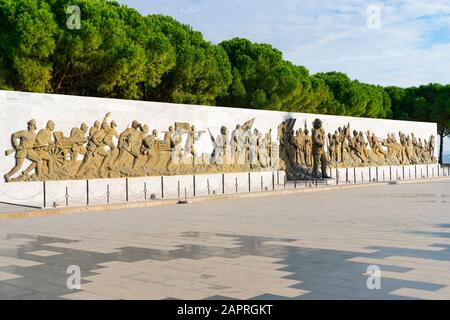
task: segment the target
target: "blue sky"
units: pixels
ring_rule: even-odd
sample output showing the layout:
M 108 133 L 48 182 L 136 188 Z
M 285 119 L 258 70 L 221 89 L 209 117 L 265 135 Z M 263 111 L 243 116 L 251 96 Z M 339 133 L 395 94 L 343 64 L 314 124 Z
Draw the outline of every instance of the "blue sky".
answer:
M 386 1 L 332 0 L 238 0 L 119 0 L 119 2 L 137 9 L 144 14 L 160 13 L 172 16 L 179 21 L 190 25 L 202 32 L 206 39 L 215 43 L 235 37 L 244 37 L 253 41 L 270 43 L 283 52 L 286 59 L 308 68 L 312 73 L 335 70 L 346 72 L 350 77 L 374 84 L 407 86 L 425 84 L 431 82 L 450 83 L 450 0 L 408 0 Z M 380 29 L 368 29 L 367 24 L 368 17 L 367 8 L 371 5 L 377 5 L 380 9 Z
M 119 2 L 137 9 L 143 14 L 162 14 L 169 15 L 203 33 L 205 39 L 216 43 L 235 37 L 244 37 L 256 42 L 269 43 L 283 52 L 285 58 L 297 64 L 307 67 L 311 73 L 336 70 L 347 73 L 351 78 L 372 84 L 406 86 L 415 86 L 432 82 L 450 83 L 450 0 L 406 0 L 388 1 L 331 0 L 152 0 L 119 0 Z M 367 10 L 370 5 L 376 5 L 380 12 L 379 28 L 369 28 L 367 21 L 372 21 Z

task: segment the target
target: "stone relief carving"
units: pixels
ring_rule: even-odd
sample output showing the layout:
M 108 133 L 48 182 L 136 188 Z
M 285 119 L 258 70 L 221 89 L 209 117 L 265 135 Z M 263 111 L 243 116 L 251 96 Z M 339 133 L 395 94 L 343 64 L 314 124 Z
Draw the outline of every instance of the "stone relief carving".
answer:
M 264 133 L 253 127 L 255 118 L 237 126 L 229 133 L 228 127 L 222 126 L 215 136 L 211 130 L 197 130 L 196 126 L 186 122 L 176 122 L 160 135 L 157 129 L 150 130 L 149 126 L 136 120 L 119 134 L 115 120 L 110 121 L 111 114 L 107 113 L 102 120 L 96 120 L 90 128 L 86 123 L 72 129 L 67 137 L 60 131 L 55 131 L 56 124 L 49 119 L 44 128 L 37 132 L 37 122 L 33 119 L 27 122 L 27 130 L 21 130 L 12 134 L 11 141 L 12 149 L 5 151 L 6 156 L 14 154 L 16 164 L 4 177 L 6 181 L 34 181 L 105 178 L 232 172 L 259 170 L 286 170 L 289 177 L 304 178 L 319 177 L 326 178 L 327 166 L 340 167 L 413 164 L 437 162 L 434 156 L 435 137 L 431 136 L 428 141 L 416 137 L 413 133 L 409 135 L 399 132 L 397 139 L 394 133 L 389 133 L 384 140 L 369 131 L 364 132 L 350 129 L 350 123 L 327 134 L 319 118 L 312 123 L 311 133 L 305 120 L 302 128 L 294 129 L 297 119 L 287 119 L 279 125 L 277 139 L 272 140 L 272 129 Z M 212 144 L 211 153 L 199 153 L 195 145 L 207 131 Z M 24 169 L 25 159 L 29 165 Z

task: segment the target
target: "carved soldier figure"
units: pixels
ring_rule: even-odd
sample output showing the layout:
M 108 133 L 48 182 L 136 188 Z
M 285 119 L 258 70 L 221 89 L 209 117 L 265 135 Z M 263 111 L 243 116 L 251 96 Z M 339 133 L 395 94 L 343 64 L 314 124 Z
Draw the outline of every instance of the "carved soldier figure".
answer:
M 272 155 L 272 129 L 268 129 L 270 130 L 266 133 L 265 138 L 266 142 L 267 154 L 269 158 L 270 159 Z
M 230 138 L 231 156 L 232 162 L 233 164 L 237 164 L 238 156 L 238 144 L 239 136 L 241 133 L 242 132 L 240 124 L 237 124 L 235 130 L 232 131 Z
M 340 133 L 336 130 L 332 138 L 334 141 L 334 156 L 333 160 L 337 161 L 335 162 L 337 163 L 340 161 L 341 157 L 341 148 L 340 137 Z
M 192 155 L 193 159 L 193 165 L 195 164 L 195 160 L 197 156 L 197 153 L 195 147 L 195 142 L 199 140 L 201 136 L 205 131 L 199 131 L 197 132 L 195 127 L 196 126 L 192 125 L 188 135 L 188 137 L 186 141 L 185 152 L 188 154 Z
M 270 165 L 270 160 L 269 156 L 267 152 L 267 141 L 263 134 L 261 133 L 259 133 L 258 140 L 258 157 L 260 165 L 264 168 Z
M 334 154 L 335 150 L 334 145 L 334 140 L 331 134 L 332 133 L 328 133 L 327 138 L 328 146 L 327 150 L 328 152 L 328 158 L 332 160 L 334 159 Z
M 296 159 L 296 163 L 299 165 L 305 165 L 305 157 L 304 153 L 305 147 L 305 138 L 303 132 L 301 128 L 299 128 L 296 133 L 295 139 Z
M 118 143 L 119 153 L 117 157 L 114 161 L 114 164 L 120 163 L 124 157 L 127 153 L 133 155 L 133 163 L 134 163 L 139 154 L 140 144 L 138 147 L 136 142 L 139 138 L 142 127 L 138 121 L 134 120 L 131 127 L 124 130 L 119 136 Z
M 381 141 L 373 132 L 370 139 L 373 147 L 373 151 L 380 159 L 384 160 L 387 156 L 387 155 L 386 151 L 383 150 Z
M 83 173 L 87 165 L 93 157 L 97 155 L 103 158 L 100 166 L 98 169 L 98 173 L 101 173 L 103 167 L 106 163 L 110 156 L 110 152 L 104 148 L 105 146 L 105 142 L 104 140 L 109 130 L 109 126 L 107 122 L 103 122 L 100 129 L 96 130 L 94 134 L 88 143 L 86 153 L 80 166 L 77 172 L 77 176 Z
M 93 127 L 91 127 L 89 131 L 89 135 L 88 140 L 91 140 L 96 131 L 100 129 L 100 121 L 96 120 L 94 123 Z
M 11 141 L 13 148 L 12 152 L 15 152 L 15 166 L 8 173 L 4 175 L 5 181 L 8 182 L 13 175 L 19 171 L 23 164 L 25 159 L 29 160 L 36 164 L 36 174 L 39 175 L 41 162 L 39 157 L 33 149 L 35 145 L 36 135 L 35 131 L 37 126 L 36 125 L 36 120 L 32 119 L 27 122 L 27 130 L 23 130 L 13 133 L 11 137 Z M 9 154 L 9 150 L 5 153 Z
M 424 162 L 423 153 L 423 144 L 421 138 L 419 138 L 418 141 L 417 146 L 418 158 L 420 162 Z
M 258 165 L 258 139 L 259 133 L 257 129 L 255 128 L 253 133 L 249 138 L 249 163 L 251 168 L 253 168 Z
M 211 156 L 211 163 L 214 164 L 225 164 L 226 159 L 227 155 L 227 142 L 228 138 L 227 129 L 225 126 L 222 126 L 220 130 L 220 134 L 218 135 L 216 139 L 215 139 L 211 136 L 213 144 L 214 144 L 214 149 Z
M 345 152 L 344 148 L 344 144 L 346 140 L 345 131 L 341 128 L 343 127 L 339 127 L 338 130 L 338 138 L 340 150 L 340 158 L 337 160 L 340 162 L 344 162 L 344 152 Z M 344 128 L 345 130 L 345 125 Z
M 153 158 L 154 156 L 154 150 L 155 144 L 158 138 L 158 132 L 155 128 L 150 136 L 148 135 L 143 139 L 141 149 L 141 154 L 142 154 L 147 157 L 147 161 Z
M 55 128 L 55 123 L 51 120 L 49 120 L 46 125 L 46 128 L 40 130 L 36 136 L 36 141 L 34 150 L 40 159 L 41 167 L 42 170 L 42 166 L 45 162 L 47 165 L 48 172 L 50 175 L 53 171 L 53 160 L 48 151 L 50 146 L 53 145 L 52 133 Z M 28 175 L 32 170 L 36 168 L 37 164 L 36 162 L 32 162 L 29 166 L 23 173 L 24 175 Z
M 316 119 L 313 123 L 312 137 L 312 141 L 313 145 L 312 147 L 313 161 L 314 159 L 313 168 L 313 173 L 317 178 L 321 176 L 323 178 L 328 178 L 326 171 L 327 165 L 327 161 L 326 154 L 324 150 L 325 138 L 325 132 L 322 126 L 322 122 L 320 119 Z M 319 169 L 319 164 L 321 164 L 321 174 L 320 176 Z
M 113 138 L 119 139 L 119 135 L 116 130 L 117 126 L 116 122 L 113 120 L 112 120 L 106 134 L 105 139 L 105 144 L 109 146 L 111 150 L 114 150 L 116 147 L 113 141 Z
M 71 130 L 70 135 L 70 140 L 72 143 L 72 147 L 70 151 L 71 153 L 71 161 L 73 162 L 77 160 L 79 154 L 83 154 L 83 156 L 86 152 L 85 144 L 88 140 L 86 136 L 88 130 L 88 126 L 86 123 L 82 123 L 80 127 L 80 128 L 75 127 Z
M 431 135 L 429 141 L 429 156 L 432 162 L 434 160 L 435 144 L 435 136 L 433 135 Z
M 313 162 L 312 155 L 312 148 L 313 144 L 312 142 L 312 138 L 309 134 L 309 130 L 305 127 L 304 131 L 305 137 L 305 163 L 307 167 L 311 167 Z

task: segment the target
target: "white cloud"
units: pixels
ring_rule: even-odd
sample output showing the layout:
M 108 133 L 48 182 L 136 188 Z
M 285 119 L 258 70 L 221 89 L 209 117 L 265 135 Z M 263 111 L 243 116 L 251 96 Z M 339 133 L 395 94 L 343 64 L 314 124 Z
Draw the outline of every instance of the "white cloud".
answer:
M 317 0 L 249 0 L 245 1 L 231 0 L 214 1 L 208 0 L 156 0 L 145 2 L 138 0 L 122 0 L 121 2 L 136 8 L 145 14 L 158 13 L 170 15 L 182 22 L 189 24 L 203 33 L 206 39 L 215 43 L 235 37 L 244 37 L 256 42 L 266 42 L 281 50 L 286 58 L 297 64 L 306 66 L 312 73 L 336 70 L 347 73 L 350 77 L 374 84 L 407 86 L 425 84 L 431 82 L 450 83 L 450 44 L 434 39 L 434 31 L 446 27 L 450 29 L 450 0 L 435 0 L 431 1 L 415 0 L 380 1 L 336 0 L 321 1 Z M 366 8 L 372 4 L 381 5 L 381 29 L 369 30 L 366 26 L 367 15 Z

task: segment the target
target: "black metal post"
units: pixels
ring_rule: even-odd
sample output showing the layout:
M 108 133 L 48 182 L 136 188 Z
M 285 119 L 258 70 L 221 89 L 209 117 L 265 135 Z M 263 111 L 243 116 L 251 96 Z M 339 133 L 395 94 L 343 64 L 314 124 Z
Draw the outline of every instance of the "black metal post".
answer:
M 429 167 L 427 163 L 426 168 L 427 178 L 429 178 Z
M 86 203 L 88 207 L 89 205 L 89 199 L 90 201 L 89 196 L 89 180 L 86 180 Z
M 417 165 L 413 166 L 415 167 L 415 179 L 417 179 Z
M 177 191 L 178 197 L 179 199 L 181 195 L 180 182 L 178 179 L 177 186 Z
M 389 166 L 389 180 L 392 181 L 392 168 L 393 167 Z
M 210 195 L 210 186 L 209 179 L 207 179 L 207 185 L 208 195 Z
M 237 194 L 238 192 L 238 181 L 236 176 L 235 181 L 235 188 Z
M 263 191 L 263 176 L 261 176 L 261 191 Z
M 164 199 L 164 180 L 163 178 L 165 177 L 161 176 L 161 198 Z
M 196 194 L 196 179 L 194 174 L 193 176 L 193 195 L 195 198 Z
M 402 168 L 402 172 L 403 180 L 405 180 L 405 168 L 403 164 Z
M 356 168 L 355 167 L 353 168 L 354 174 L 354 184 L 356 184 Z
M 45 209 L 46 205 L 46 183 L 47 182 L 43 181 L 43 206 Z
M 275 189 L 275 176 L 273 171 L 272 173 L 272 187 L 274 191 Z
M 371 167 L 367 168 L 369 169 L 369 182 L 372 182 L 371 169 Z
M 336 185 L 340 184 L 339 183 L 339 173 L 338 168 L 334 169 L 336 170 Z
M 144 184 L 144 199 L 147 200 L 147 185 L 145 181 Z
M 296 187 L 296 179 L 294 177 L 294 187 L 296 190 L 297 185 Z
M 68 188 L 66 185 L 66 188 L 65 201 L 67 207 L 69 204 L 69 199 Z
M 225 194 L 225 176 L 222 172 L 222 194 Z
M 379 182 L 379 176 L 378 167 L 376 167 L 376 182 Z
M 279 181 L 279 172 L 277 169 L 277 184 L 279 185 L 280 184 Z
M 346 184 L 350 183 L 349 182 L 348 167 L 346 169 Z
M 248 176 L 248 191 L 251 192 L 251 175 L 249 171 Z

